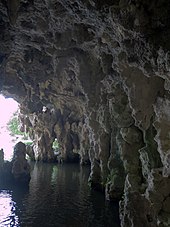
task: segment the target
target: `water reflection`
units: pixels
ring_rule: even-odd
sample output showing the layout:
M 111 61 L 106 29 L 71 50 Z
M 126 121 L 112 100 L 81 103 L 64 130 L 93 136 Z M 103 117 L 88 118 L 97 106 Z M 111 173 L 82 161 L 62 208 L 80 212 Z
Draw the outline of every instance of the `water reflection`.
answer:
M 0 222 L 1 224 L 4 220 L 9 223 L 9 219 L 15 218 L 14 224 L 9 224 L 3 226 L 10 226 L 32 227 L 37 226 L 46 227 L 50 226 L 63 227 L 97 227 L 108 226 L 116 227 L 120 226 L 118 218 L 118 210 L 115 204 L 112 204 L 105 201 L 103 194 L 91 191 L 88 186 L 89 168 L 84 167 L 80 167 L 77 165 L 63 165 L 41 164 L 37 164 L 32 167 L 32 177 L 30 182 L 29 189 L 13 188 L 10 193 L 5 190 L 2 192 L 7 194 L 6 198 L 8 198 L 7 204 L 9 204 L 8 213 L 4 213 L 3 218 Z M 0 194 L 0 202 L 3 198 L 3 194 Z M 2 208 L 1 210 L 6 209 L 2 204 Z
M 10 226 L 18 226 L 18 217 L 15 212 L 16 210 L 16 203 L 12 200 L 12 196 L 10 192 L 10 191 L 5 190 L 1 190 L 0 193 L 0 225 L 1 227 Z

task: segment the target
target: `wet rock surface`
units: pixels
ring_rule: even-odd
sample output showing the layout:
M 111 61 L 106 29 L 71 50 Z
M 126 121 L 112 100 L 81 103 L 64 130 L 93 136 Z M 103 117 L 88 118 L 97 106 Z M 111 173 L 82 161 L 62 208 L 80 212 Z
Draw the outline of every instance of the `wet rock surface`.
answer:
M 170 195 L 169 185 L 170 169 L 169 137 L 170 117 L 169 105 L 170 99 L 169 92 L 170 88 L 169 77 L 170 68 L 169 43 L 170 34 L 169 19 L 170 2 L 162 0 L 142 1 L 138 0 L 130 1 L 123 0 L 111 1 L 62 1 L 44 1 L 36 0 L 32 1 L 22 0 L 9 1 L 1 0 L 0 5 L 0 78 L 0 90 L 7 97 L 12 97 L 20 103 L 21 111 L 21 120 L 23 124 L 23 130 L 29 131 L 34 142 L 33 151 L 35 160 L 53 162 L 55 158 L 52 149 L 52 144 L 56 137 L 59 143 L 62 161 L 80 161 L 83 165 L 90 162 L 91 166 L 90 182 L 93 186 L 105 192 L 108 199 L 121 199 L 120 208 L 120 214 L 122 226 L 169 226 L 170 221 L 168 203 Z

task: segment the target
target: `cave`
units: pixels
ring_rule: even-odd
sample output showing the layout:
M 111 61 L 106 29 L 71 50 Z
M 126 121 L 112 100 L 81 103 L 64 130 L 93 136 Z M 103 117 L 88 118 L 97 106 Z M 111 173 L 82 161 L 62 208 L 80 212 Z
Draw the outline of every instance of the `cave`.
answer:
M 52 163 L 56 161 L 52 149 L 53 143 L 56 137 L 60 147 L 62 162 L 67 163 L 75 162 L 84 165 L 90 165 L 90 173 L 89 182 L 91 187 L 103 192 L 107 201 L 119 201 L 119 216 L 122 227 L 170 227 L 170 69 L 170 13 L 170 2 L 163 0 L 132 0 L 99 1 L 93 0 L 42 0 L 0 0 L 0 93 L 17 101 L 20 105 L 20 118 L 24 130 L 29 132 L 34 143 L 33 151 L 37 162 Z

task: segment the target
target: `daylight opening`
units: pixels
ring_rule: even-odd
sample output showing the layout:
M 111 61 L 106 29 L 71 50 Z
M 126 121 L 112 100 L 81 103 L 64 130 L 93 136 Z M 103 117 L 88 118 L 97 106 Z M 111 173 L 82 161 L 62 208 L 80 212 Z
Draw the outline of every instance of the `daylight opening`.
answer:
M 7 160 L 11 160 L 13 152 L 13 148 L 16 143 L 16 137 L 13 135 L 12 135 L 8 124 L 14 115 L 19 109 L 19 105 L 14 99 L 10 98 L 5 98 L 4 96 L 0 95 L 0 108 L 1 112 L 0 119 L 0 149 L 3 149 L 4 153 L 4 159 Z
M 58 140 L 56 139 L 58 138 L 55 138 L 52 144 L 52 149 L 54 153 L 56 161 L 57 160 L 60 164 L 62 159 L 62 158 L 60 149 Z

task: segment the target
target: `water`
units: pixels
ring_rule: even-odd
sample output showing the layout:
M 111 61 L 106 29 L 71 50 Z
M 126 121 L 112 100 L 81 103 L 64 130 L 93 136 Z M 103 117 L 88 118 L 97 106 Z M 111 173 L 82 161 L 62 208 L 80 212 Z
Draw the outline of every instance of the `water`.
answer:
M 106 202 L 102 193 L 89 190 L 88 184 L 89 168 L 71 164 L 65 165 L 41 164 L 35 164 L 32 168 L 32 177 L 28 188 L 0 185 L 0 227 L 43 227 L 50 227 L 54 226 L 59 227 L 120 227 L 118 217 L 118 208 L 116 204 Z

